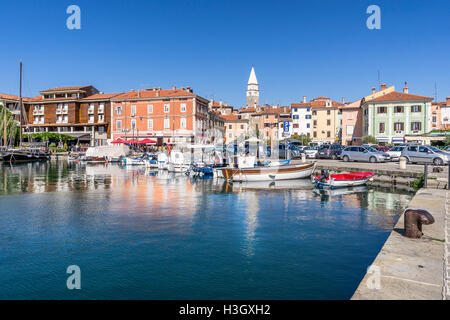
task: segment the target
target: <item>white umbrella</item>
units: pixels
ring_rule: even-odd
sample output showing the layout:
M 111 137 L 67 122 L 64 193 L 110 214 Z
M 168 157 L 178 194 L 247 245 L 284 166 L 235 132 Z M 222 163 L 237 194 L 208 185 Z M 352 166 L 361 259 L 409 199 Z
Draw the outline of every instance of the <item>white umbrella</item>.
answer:
M 251 137 L 251 138 L 245 140 L 245 142 L 261 142 L 263 141 L 255 137 Z

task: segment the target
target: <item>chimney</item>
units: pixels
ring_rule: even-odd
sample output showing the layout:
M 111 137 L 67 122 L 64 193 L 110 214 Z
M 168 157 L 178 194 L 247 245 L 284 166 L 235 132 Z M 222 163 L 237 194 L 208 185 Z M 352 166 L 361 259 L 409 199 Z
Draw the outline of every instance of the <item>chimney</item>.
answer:
M 221 101 L 220 99 L 219 104 L 221 107 L 223 103 L 222 104 L 222 100 Z
M 306 96 L 303 96 L 303 103 L 306 103 Z
M 137 93 L 138 98 L 140 98 L 140 90 L 138 90 Z
M 176 86 L 174 85 L 172 88 L 172 90 L 176 90 Z
M 447 97 L 446 100 L 446 106 L 450 106 L 450 97 Z
M 405 87 L 403 89 L 403 93 L 408 94 L 407 80 L 406 82 L 405 80 Z
M 156 97 L 159 97 L 160 95 L 160 88 L 157 88 L 156 91 Z
M 385 90 L 387 87 L 386 83 L 382 83 L 384 84 L 381 84 L 381 90 Z
M 374 87 L 372 87 L 372 94 L 375 94 L 376 90 L 376 88 Z
M 191 89 L 190 85 L 189 87 L 188 85 L 186 88 L 188 92 L 192 92 Z
M 342 104 L 345 104 L 345 99 L 346 98 L 342 97 Z

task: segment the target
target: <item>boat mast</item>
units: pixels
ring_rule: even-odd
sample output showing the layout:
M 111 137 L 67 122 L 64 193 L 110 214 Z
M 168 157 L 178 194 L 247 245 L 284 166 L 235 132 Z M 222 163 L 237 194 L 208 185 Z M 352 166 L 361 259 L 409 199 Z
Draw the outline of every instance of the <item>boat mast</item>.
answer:
M 3 106 L 3 112 L 4 118 L 3 116 L 4 126 L 4 141 L 3 141 L 5 149 L 7 146 L 7 117 L 6 106 Z
M 20 141 L 19 145 L 21 148 L 22 144 L 22 110 L 23 106 L 22 97 L 22 61 L 20 61 L 20 87 L 19 91 L 20 97 L 19 103 L 20 113 L 20 126 L 19 124 L 20 130 Z

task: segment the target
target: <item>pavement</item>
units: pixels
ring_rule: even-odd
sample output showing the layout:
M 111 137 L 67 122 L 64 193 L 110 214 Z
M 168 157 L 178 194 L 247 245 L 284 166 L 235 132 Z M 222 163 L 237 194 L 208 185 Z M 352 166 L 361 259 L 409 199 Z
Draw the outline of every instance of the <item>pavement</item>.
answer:
M 418 191 L 409 204 L 409 208 L 424 209 L 431 213 L 435 219 L 435 223 L 430 225 L 423 225 L 424 236 L 420 239 L 412 239 L 404 237 L 403 233 L 404 225 L 404 214 L 401 217 L 355 292 L 351 300 L 420 300 L 424 299 L 439 300 L 450 300 L 449 286 L 450 282 L 450 268 L 449 261 L 450 243 L 449 230 L 450 218 L 450 191 L 439 189 L 429 189 L 423 188 Z

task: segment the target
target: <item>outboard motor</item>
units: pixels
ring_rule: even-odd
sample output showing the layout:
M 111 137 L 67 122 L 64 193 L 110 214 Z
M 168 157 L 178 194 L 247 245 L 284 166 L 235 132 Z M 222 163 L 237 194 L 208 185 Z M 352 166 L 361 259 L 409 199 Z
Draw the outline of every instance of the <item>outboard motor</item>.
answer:
M 318 179 L 317 181 L 320 182 L 324 182 L 329 178 L 329 174 L 328 170 L 324 169 L 321 170 L 321 175 Z

